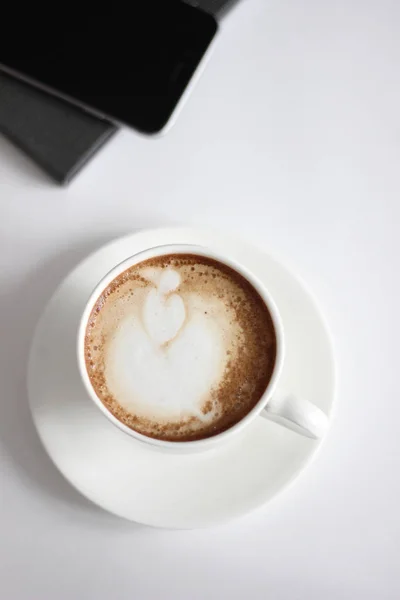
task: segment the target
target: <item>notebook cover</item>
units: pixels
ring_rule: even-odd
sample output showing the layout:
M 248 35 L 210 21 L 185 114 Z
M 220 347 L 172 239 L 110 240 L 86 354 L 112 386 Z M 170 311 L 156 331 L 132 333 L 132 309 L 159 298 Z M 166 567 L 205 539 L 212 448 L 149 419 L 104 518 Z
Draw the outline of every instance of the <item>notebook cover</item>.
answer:
M 110 137 L 117 129 L 115 125 L 105 120 L 100 119 L 83 110 L 33 87 L 0 71 L 0 132 L 38 163 L 43 169 L 59 183 L 66 184 L 87 162 Z

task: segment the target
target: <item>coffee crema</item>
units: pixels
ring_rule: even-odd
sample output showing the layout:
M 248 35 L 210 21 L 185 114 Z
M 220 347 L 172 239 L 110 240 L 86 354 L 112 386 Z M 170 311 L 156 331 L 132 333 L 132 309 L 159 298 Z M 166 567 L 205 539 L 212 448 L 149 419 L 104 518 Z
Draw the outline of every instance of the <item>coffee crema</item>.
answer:
M 251 284 L 238 272 L 216 260 L 192 254 L 170 254 L 146 260 L 127 269 L 110 283 L 95 302 L 86 327 L 84 351 L 87 371 L 95 393 L 109 411 L 122 423 L 145 436 L 167 441 L 189 441 L 207 438 L 222 432 L 241 420 L 259 401 L 272 375 L 276 358 L 276 336 L 271 316 L 263 300 Z

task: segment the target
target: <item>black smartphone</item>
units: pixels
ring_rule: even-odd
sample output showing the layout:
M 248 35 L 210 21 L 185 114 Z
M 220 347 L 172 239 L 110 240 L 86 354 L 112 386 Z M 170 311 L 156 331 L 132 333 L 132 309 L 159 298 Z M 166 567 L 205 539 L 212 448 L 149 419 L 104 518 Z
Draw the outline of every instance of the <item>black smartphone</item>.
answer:
M 205 59 L 218 27 L 213 16 L 178 0 L 167 0 L 156 2 L 142 1 L 128 4 L 114 1 L 105 11 L 86 12 L 81 6 L 75 15 L 42 15 L 39 10 L 18 35 L 13 30 L 3 31 L 0 41 L 0 68 L 48 91 L 118 123 L 127 125 L 147 134 L 157 133 L 164 129 L 188 92 Z

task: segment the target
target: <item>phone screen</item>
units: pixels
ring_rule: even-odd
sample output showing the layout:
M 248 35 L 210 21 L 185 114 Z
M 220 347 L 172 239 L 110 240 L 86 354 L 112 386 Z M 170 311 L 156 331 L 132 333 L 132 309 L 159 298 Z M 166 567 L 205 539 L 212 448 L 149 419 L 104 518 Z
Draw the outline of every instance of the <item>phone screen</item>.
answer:
M 34 18 L 18 37 L 14 31 L 2 33 L 0 44 L 0 67 L 54 92 L 90 108 L 102 115 L 147 133 L 156 133 L 166 125 L 216 32 L 217 24 L 211 15 L 177 0 L 165 0 L 161 2 L 142 1 L 141 5 L 112 2 L 106 10 L 87 13 L 81 9 L 73 15 L 62 16 L 36 13 Z

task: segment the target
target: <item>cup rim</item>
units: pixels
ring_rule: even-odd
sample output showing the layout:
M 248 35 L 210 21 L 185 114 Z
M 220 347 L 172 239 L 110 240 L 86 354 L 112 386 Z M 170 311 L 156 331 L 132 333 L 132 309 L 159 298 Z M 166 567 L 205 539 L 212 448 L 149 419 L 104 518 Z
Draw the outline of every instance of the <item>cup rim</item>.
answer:
M 123 432 L 139 441 L 155 447 L 167 449 L 205 449 L 230 438 L 241 431 L 256 418 L 267 404 L 276 388 L 283 364 L 284 348 L 283 325 L 278 309 L 268 290 L 254 274 L 239 262 L 205 246 L 195 244 L 177 243 L 158 245 L 138 252 L 120 262 L 105 274 L 95 286 L 86 303 L 79 322 L 76 348 L 79 372 L 86 391 L 91 399 L 109 421 Z M 144 435 L 129 427 L 117 419 L 105 406 L 95 392 L 87 372 L 84 354 L 84 342 L 88 319 L 95 303 L 102 292 L 116 277 L 134 265 L 149 259 L 168 254 L 192 254 L 216 260 L 236 271 L 246 279 L 258 293 L 267 307 L 273 322 L 276 339 L 276 354 L 274 368 L 270 379 L 260 399 L 244 417 L 224 431 L 212 436 L 198 440 L 178 441 L 162 440 Z

